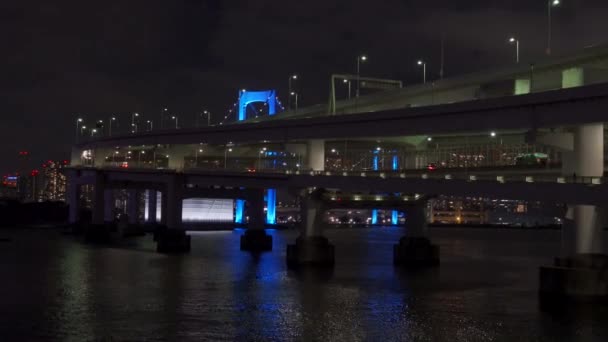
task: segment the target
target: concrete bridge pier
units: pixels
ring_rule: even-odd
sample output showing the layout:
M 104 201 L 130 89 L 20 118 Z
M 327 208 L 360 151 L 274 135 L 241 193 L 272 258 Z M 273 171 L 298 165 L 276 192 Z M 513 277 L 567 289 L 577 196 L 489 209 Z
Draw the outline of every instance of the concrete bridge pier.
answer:
M 153 224 L 157 222 L 156 218 L 157 210 L 157 191 L 155 190 L 147 190 L 147 203 L 146 203 L 148 215 L 147 218 L 147 222 Z
M 145 235 L 145 232 L 143 228 L 139 223 L 139 215 L 140 193 L 138 189 L 128 189 L 127 208 L 127 220 L 122 220 L 119 224 L 119 229 L 121 236 L 125 237 L 140 236 Z
M 74 170 L 69 170 L 67 177 L 68 182 L 67 187 L 67 192 L 66 196 L 69 207 L 68 218 L 68 225 L 72 226 L 74 231 L 76 229 L 79 222 L 80 217 L 79 213 L 80 209 L 79 205 L 80 191 L 80 185 L 78 181 L 78 171 Z
M 324 210 L 322 201 L 323 189 L 318 189 L 309 194 L 302 195 L 301 204 L 302 231 L 295 244 L 287 246 L 287 264 L 289 268 L 296 268 L 308 266 L 323 267 L 333 267 L 335 260 L 335 248 L 323 234 L 322 230 L 323 226 L 322 218 Z
M 191 239 L 181 227 L 182 219 L 182 206 L 184 191 L 184 176 L 180 174 L 171 175 L 167 182 L 165 194 L 163 201 L 163 209 L 167 209 L 162 213 L 162 217 L 166 219 L 166 228 L 158 231 L 156 235 L 157 247 L 157 252 L 162 253 L 181 253 L 190 251 Z
M 439 265 L 439 246 L 432 244 L 428 236 L 428 231 L 426 209 L 427 201 L 423 201 L 414 206 L 410 207 L 406 211 L 406 235 L 400 239 L 398 244 L 394 245 L 394 265 L 399 266 L 416 268 L 419 267 L 430 267 Z
M 241 237 L 240 244 L 240 249 L 244 251 L 259 252 L 272 250 L 272 236 L 268 235 L 265 230 L 266 217 L 264 214 L 264 189 L 249 189 L 246 199 L 249 205 L 247 211 L 249 218 L 248 228 Z
M 562 226 L 562 256 L 555 259 L 553 265 L 540 267 L 540 289 L 541 299 L 546 298 L 608 298 L 608 256 L 602 246 L 603 238 L 603 229 L 606 225 L 606 211 L 599 207 L 591 205 L 569 205 Z M 604 170 L 604 127 L 602 123 L 577 126 L 573 130 L 573 151 L 565 155 L 562 173 L 567 177 L 571 177 L 575 182 L 584 177 L 602 177 Z
M 91 208 L 92 212 L 91 220 L 90 224 L 86 225 L 84 232 L 86 242 L 101 243 L 106 243 L 110 241 L 110 227 L 105 224 L 105 215 L 106 213 L 105 208 L 106 200 L 105 196 L 107 192 L 106 183 L 106 176 L 103 172 L 95 172 L 93 183 L 92 206 Z
M 115 205 L 114 204 L 114 193 L 112 189 L 106 189 L 104 195 L 104 220 L 105 224 L 111 226 L 115 224 L 114 209 Z

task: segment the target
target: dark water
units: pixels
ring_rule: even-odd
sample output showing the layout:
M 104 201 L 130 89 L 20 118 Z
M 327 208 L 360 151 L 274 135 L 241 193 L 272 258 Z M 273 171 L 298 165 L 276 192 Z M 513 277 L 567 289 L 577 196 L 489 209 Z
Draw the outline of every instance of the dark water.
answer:
M 274 232 L 274 251 L 255 256 L 239 250 L 240 231 L 193 233 L 192 253 L 182 256 L 156 255 L 151 236 L 124 241 L 113 247 L 93 247 L 54 231 L 0 231 L 0 237 L 11 237 L 13 241 L 0 243 L 0 341 L 25 341 L 50 340 L 83 341 L 96 340 L 197 341 L 201 340 L 250 341 L 608 341 L 608 311 L 602 307 L 556 314 L 540 311 L 537 298 L 538 266 L 547 263 L 559 252 L 559 231 L 492 230 L 439 228 L 431 230 L 433 239 L 441 246 L 442 265 L 433 271 L 404 272 L 392 266 L 392 246 L 403 233 L 399 228 L 331 230 L 326 233 L 336 247 L 336 266 L 332 274 L 298 273 L 285 269 L 285 244 L 295 239 L 296 231 Z

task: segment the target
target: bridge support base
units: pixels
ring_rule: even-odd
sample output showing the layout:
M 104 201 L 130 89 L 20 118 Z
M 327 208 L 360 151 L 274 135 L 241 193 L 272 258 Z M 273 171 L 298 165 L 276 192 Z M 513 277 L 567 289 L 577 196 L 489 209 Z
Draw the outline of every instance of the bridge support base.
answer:
M 89 224 L 84 227 L 84 238 L 85 242 L 90 243 L 109 243 L 111 240 L 111 226 L 103 224 Z
M 306 237 L 299 236 L 296 240 L 296 244 L 287 246 L 287 264 L 289 268 L 296 268 L 309 266 L 318 267 L 333 267 L 335 262 L 335 250 L 334 245 L 330 244 L 328 239 L 322 236 Z
M 185 233 L 185 231 L 174 229 L 164 229 L 157 232 L 155 236 L 157 243 L 157 253 L 180 253 L 189 252 L 191 247 L 191 237 Z
M 439 246 L 432 244 L 428 238 L 424 237 L 410 237 L 406 236 L 401 238 L 398 244 L 394 245 L 394 265 L 399 266 L 415 268 L 422 267 L 433 267 L 439 265 Z
M 146 233 L 143 226 L 139 224 L 128 224 L 124 225 L 119 225 L 118 229 L 121 236 L 123 237 L 127 237 L 144 236 Z
M 264 229 L 249 229 L 241 236 L 240 243 L 240 249 L 243 251 L 259 252 L 272 250 L 272 236 L 268 235 Z
M 540 267 L 540 292 L 541 300 L 566 299 L 608 299 L 608 255 L 600 254 L 578 254 L 565 258 L 555 258 L 553 266 Z

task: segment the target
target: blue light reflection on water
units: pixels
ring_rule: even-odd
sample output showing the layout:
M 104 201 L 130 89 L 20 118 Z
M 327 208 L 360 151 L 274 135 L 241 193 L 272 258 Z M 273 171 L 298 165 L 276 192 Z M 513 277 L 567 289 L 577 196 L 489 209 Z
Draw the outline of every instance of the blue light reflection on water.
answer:
M 430 230 L 432 240 L 441 246 L 442 264 L 439 269 L 408 272 L 392 266 L 392 247 L 404 233 L 404 228 L 391 226 L 378 229 L 328 229 L 325 234 L 336 247 L 336 264 L 331 275 L 289 271 L 285 264 L 285 247 L 299 235 L 297 231 L 269 231 L 274 240 L 273 251 L 259 254 L 239 251 L 239 240 L 244 231 L 192 232 L 192 251 L 185 255 L 158 255 L 151 237 L 129 239 L 111 246 L 90 246 L 77 239 L 58 236 L 57 232 L 14 233 L 13 242 L 0 245 L 0 274 L 11 274 L 10 278 L 0 283 L 1 293 L 7 293 L 0 306 L 0 335 L 7 341 L 36 340 L 98 340 L 102 338 L 118 340 L 317 340 L 321 341 L 344 340 L 512 341 L 517 340 L 607 340 L 606 311 L 596 310 L 591 317 L 572 315 L 559 320 L 539 311 L 537 298 L 538 266 L 550 261 L 559 252 L 560 231 L 499 230 L 448 228 Z

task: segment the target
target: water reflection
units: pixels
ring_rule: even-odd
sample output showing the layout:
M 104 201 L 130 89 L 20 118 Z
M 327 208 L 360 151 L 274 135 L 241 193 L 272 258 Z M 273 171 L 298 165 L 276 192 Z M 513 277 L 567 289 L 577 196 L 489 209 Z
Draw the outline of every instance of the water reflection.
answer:
M 336 266 L 330 274 L 312 270 L 288 271 L 285 262 L 286 244 L 295 242 L 296 231 L 273 231 L 273 251 L 259 254 L 239 251 L 239 241 L 242 231 L 192 233 L 192 253 L 184 255 L 162 255 L 154 253 L 152 237 L 135 238 L 135 247 L 93 247 L 50 231 L 23 231 L 11 235 L 12 242 L 0 244 L 0 274 L 7 275 L 0 284 L 0 339 L 4 341 L 41 340 L 178 340 L 182 341 L 219 340 L 426 340 L 430 341 L 527 340 L 607 340 L 608 332 L 605 322 L 608 313 L 605 307 L 592 310 L 568 310 L 560 314 L 543 312 L 537 307 L 538 266 L 549 262 L 559 248 L 559 231 L 510 231 L 463 229 L 431 229 L 432 238 L 441 246 L 442 264 L 436 270 L 408 272 L 392 266 L 392 247 L 405 232 L 400 227 L 388 228 L 327 230 L 327 237 L 336 247 Z

